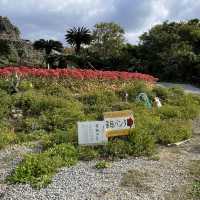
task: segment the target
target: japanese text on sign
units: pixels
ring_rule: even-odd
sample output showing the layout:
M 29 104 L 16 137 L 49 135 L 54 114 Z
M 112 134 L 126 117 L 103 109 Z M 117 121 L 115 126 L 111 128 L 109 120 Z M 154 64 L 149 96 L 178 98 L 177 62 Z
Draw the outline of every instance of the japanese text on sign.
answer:
M 105 121 L 94 121 L 92 122 L 78 122 L 78 140 L 79 144 L 84 145 L 88 145 L 97 144 L 106 143 L 108 140 L 106 136 L 105 130 L 106 126 Z

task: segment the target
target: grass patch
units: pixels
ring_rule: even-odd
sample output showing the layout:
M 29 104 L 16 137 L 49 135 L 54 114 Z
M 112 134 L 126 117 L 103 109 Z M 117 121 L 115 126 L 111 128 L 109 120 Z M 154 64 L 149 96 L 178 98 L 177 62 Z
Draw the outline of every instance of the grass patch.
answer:
M 135 170 L 130 170 L 125 174 L 124 175 L 121 181 L 121 186 L 124 187 L 133 187 L 141 191 L 141 190 L 143 191 L 147 191 L 151 190 L 150 186 L 148 186 L 145 182 L 149 176 L 150 175 L 146 172 L 143 172 L 139 170 L 133 169 Z
M 189 168 L 190 175 L 192 176 L 193 182 L 192 187 L 193 185 L 192 190 L 192 195 L 195 200 L 200 199 L 200 160 L 195 160 L 197 161 L 192 161 Z

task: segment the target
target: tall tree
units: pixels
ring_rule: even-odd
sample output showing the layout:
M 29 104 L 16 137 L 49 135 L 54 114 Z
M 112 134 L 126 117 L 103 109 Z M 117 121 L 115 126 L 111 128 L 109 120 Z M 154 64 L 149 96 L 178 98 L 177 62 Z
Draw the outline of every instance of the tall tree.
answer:
M 169 79 L 181 81 L 189 81 L 193 75 L 198 74 L 200 71 L 200 24 L 199 20 L 195 19 L 190 21 L 180 22 L 169 22 L 167 21 L 162 24 L 157 25 L 152 28 L 149 32 L 143 34 L 140 38 L 140 43 L 139 48 L 140 52 L 140 56 L 146 65 L 148 69 L 146 72 L 152 73 L 160 78 L 169 80 Z
M 92 52 L 96 53 L 96 54 L 104 59 L 114 58 L 118 56 L 120 56 L 122 48 L 124 47 L 125 38 L 124 37 L 124 32 L 123 28 L 119 25 L 115 23 L 100 23 L 95 25 L 93 33 L 93 41 L 90 48 Z
M 86 44 L 86 45 L 90 44 L 92 38 L 91 37 L 91 33 L 89 29 L 83 26 L 84 27 L 79 27 L 77 28 L 75 27 L 69 30 L 67 30 L 67 34 L 65 35 L 66 41 L 66 42 L 75 47 L 75 51 L 77 55 L 78 54 L 80 53 L 81 46 L 82 44 Z
M 51 54 L 53 50 L 60 52 L 62 52 L 63 48 L 63 46 L 61 42 L 52 40 L 47 40 L 41 39 L 39 40 L 34 42 L 33 46 L 35 47 L 33 48 L 40 50 L 44 50 L 45 52 L 46 63 L 49 64 L 50 62 L 49 63 L 50 59 L 50 54 Z

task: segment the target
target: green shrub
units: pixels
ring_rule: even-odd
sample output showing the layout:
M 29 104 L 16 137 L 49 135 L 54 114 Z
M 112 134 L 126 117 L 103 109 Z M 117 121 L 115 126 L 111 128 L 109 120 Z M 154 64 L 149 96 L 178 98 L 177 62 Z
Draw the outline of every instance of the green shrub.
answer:
M 69 128 L 78 121 L 80 121 L 84 119 L 84 114 L 81 109 L 82 109 L 81 105 L 79 103 L 73 102 L 68 102 L 65 108 L 55 108 L 51 111 L 49 111 L 43 112 L 41 116 L 40 117 L 40 123 L 42 128 L 48 131 L 53 131 L 57 129 L 66 130 Z
M 172 96 L 184 96 L 184 89 L 180 86 L 174 86 L 176 87 L 172 87 L 168 89 L 169 91 L 170 92 L 174 95 Z
M 12 99 L 10 95 L 9 95 L 4 91 L 0 89 L 0 100 L 1 104 L 0 109 L 0 119 L 2 120 L 4 118 L 8 117 L 8 116 L 10 113 L 12 105 Z
M 53 175 L 54 175 L 58 168 L 62 167 L 63 166 L 70 166 L 75 164 L 77 160 L 76 151 L 74 147 L 70 145 L 65 144 L 61 144 L 43 153 L 39 154 L 35 154 L 27 155 L 24 159 L 17 167 L 10 177 L 7 179 L 13 183 L 18 183 L 31 184 L 33 187 L 40 188 L 50 183 Z
M 175 120 L 163 120 L 158 127 L 156 133 L 157 131 L 156 135 L 158 143 L 163 144 L 169 144 L 185 140 L 191 137 L 192 132 L 191 123 L 187 121 Z
M 71 91 L 67 88 L 63 87 L 62 85 L 57 83 L 52 83 L 54 84 L 51 84 L 47 87 L 44 88 L 44 94 L 47 95 L 53 96 L 64 97 L 65 99 L 68 98 L 72 98 L 72 96 Z
M 180 119 L 182 115 L 180 109 L 180 107 L 179 106 L 175 106 L 166 105 L 162 106 L 162 107 L 158 109 L 158 114 L 162 120 L 167 119 L 173 118 L 177 118 Z
M 111 110 L 110 109 L 111 105 L 119 100 L 115 93 L 113 92 L 103 91 L 105 92 L 99 91 L 97 91 L 97 92 L 85 95 L 80 98 L 80 100 L 84 105 L 84 109 L 86 113 L 94 113 L 92 112 L 100 113 Z
M 79 147 L 78 150 L 78 157 L 80 160 L 89 161 L 95 159 L 97 159 L 99 156 L 99 152 L 93 148 L 91 147 Z
M 192 196 L 193 194 L 194 199 L 198 200 L 200 196 L 200 180 L 195 180 L 193 183 Z
M 10 91 L 10 85 L 11 85 L 9 80 L 4 79 L 0 78 L 0 89 L 6 91 L 8 94 Z
M 130 110 L 134 107 L 133 106 L 131 103 L 125 102 L 115 102 L 117 103 L 113 103 L 111 109 L 113 111 Z
M 15 133 L 7 128 L 5 127 L 0 127 L 0 149 L 6 146 L 7 145 L 14 143 L 15 143 L 16 139 L 17 138 Z
M 69 166 L 74 165 L 77 161 L 77 152 L 73 145 L 67 144 L 59 144 L 61 145 L 56 145 L 56 146 L 48 150 L 48 155 L 51 157 L 59 157 L 57 156 L 61 157 L 63 164 L 61 165 L 65 166 Z
M 109 168 L 110 167 L 110 163 L 109 163 L 104 160 L 103 161 L 99 161 L 95 166 L 96 169 L 102 169 Z
M 69 100 L 67 100 L 64 98 L 53 96 L 49 96 L 42 94 L 38 92 L 32 91 L 28 91 L 26 92 L 17 94 L 16 96 L 15 94 L 14 103 L 15 107 L 20 108 L 24 111 L 25 114 L 33 116 L 34 115 L 38 115 L 46 111 L 50 111 L 56 108 L 77 109 L 81 110 L 81 104 L 77 101 L 73 99 Z
M 33 89 L 33 85 L 30 81 L 26 80 L 22 80 L 21 82 L 20 80 L 19 89 L 21 91 L 25 91 Z
M 148 129 L 142 129 L 136 128 L 132 130 L 130 134 L 129 139 L 132 145 L 132 154 L 137 156 L 146 155 L 152 155 L 155 151 L 156 146 L 155 144 L 155 140 L 153 136 L 148 132 Z
M 38 118 L 34 117 L 25 117 L 27 118 L 23 118 L 21 122 L 22 123 L 18 123 L 18 130 L 22 129 L 21 130 L 21 131 L 28 132 L 28 133 L 38 130 L 42 129 L 41 128 L 40 122 Z
M 121 158 L 125 158 L 129 156 L 130 155 L 132 155 L 132 149 L 133 151 L 131 144 L 127 141 L 122 140 L 118 139 L 114 139 L 114 140 L 109 141 L 107 145 L 100 149 L 101 156 L 104 157 Z
M 36 130 L 38 131 L 34 131 L 30 133 L 18 132 L 16 134 L 17 138 L 16 139 L 16 143 L 24 143 L 34 141 L 47 141 L 49 138 L 49 134 L 43 130 Z

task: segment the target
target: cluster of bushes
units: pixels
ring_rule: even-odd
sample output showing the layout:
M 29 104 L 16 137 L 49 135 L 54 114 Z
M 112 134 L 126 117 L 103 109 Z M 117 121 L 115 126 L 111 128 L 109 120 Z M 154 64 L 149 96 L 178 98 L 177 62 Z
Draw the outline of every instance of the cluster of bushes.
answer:
M 185 94 L 180 88 L 174 88 L 168 89 L 157 87 L 153 87 L 143 82 L 137 81 L 133 84 L 122 87 L 112 91 L 107 88 L 102 88 L 92 92 L 82 90 L 78 93 L 74 93 L 74 89 L 64 81 L 59 83 L 55 81 L 47 79 L 42 85 L 43 79 L 38 85 L 38 79 L 26 80 L 20 88 L 18 93 L 11 94 L 7 80 L 0 79 L 0 100 L 2 103 L 0 110 L 0 149 L 9 144 L 29 142 L 30 141 L 39 140 L 43 147 L 43 152 L 35 154 L 28 155 L 16 169 L 10 178 L 12 182 L 30 183 L 37 188 L 45 185 L 50 182 L 51 178 L 59 167 L 72 165 L 78 160 L 82 160 L 86 161 L 99 158 L 108 159 L 123 158 L 129 156 L 152 155 L 156 150 L 156 144 L 164 145 L 177 142 L 191 137 L 192 131 L 191 120 L 198 116 L 200 108 L 200 97 L 189 94 Z M 79 147 L 77 143 L 77 130 L 76 125 L 77 121 L 90 120 L 101 120 L 103 111 L 119 111 L 120 110 L 129 109 L 133 111 L 135 119 L 136 128 L 131 131 L 128 137 L 122 138 L 114 138 L 109 140 L 108 144 L 100 147 Z M 161 100 L 164 107 L 158 108 L 155 105 L 151 110 L 135 100 L 140 92 L 145 92 L 153 103 L 153 97 L 158 96 Z M 13 117 L 12 110 L 20 110 L 23 116 Z M 128 93 L 128 103 L 124 99 L 124 93 Z

